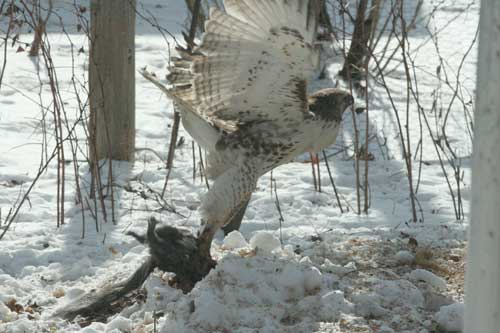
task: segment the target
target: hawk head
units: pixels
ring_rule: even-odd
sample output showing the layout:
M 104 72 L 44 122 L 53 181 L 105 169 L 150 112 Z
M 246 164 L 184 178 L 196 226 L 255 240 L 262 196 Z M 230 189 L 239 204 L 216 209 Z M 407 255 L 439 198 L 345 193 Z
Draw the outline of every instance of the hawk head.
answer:
M 344 111 L 349 107 L 354 104 L 354 99 L 351 94 L 344 90 L 333 88 L 326 88 L 328 89 L 323 89 L 316 92 L 309 97 L 309 110 L 318 117 L 323 120 L 329 122 L 334 121 L 340 123 Z

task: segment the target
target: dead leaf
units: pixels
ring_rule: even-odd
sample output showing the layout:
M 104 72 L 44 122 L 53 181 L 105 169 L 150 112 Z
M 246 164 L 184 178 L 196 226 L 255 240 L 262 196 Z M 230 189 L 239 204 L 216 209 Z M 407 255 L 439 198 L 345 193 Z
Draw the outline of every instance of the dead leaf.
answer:
M 119 255 L 120 253 L 120 252 L 111 246 L 108 248 L 110 252 L 114 255 Z
M 12 298 L 14 299 L 10 299 L 7 303 L 5 303 L 8 308 L 13 312 L 20 313 L 24 311 L 24 310 L 23 306 L 17 303 L 16 299 Z
M 59 288 L 55 290 L 54 290 L 52 294 L 55 298 L 60 298 L 64 296 L 65 296 L 65 292 L 63 288 Z

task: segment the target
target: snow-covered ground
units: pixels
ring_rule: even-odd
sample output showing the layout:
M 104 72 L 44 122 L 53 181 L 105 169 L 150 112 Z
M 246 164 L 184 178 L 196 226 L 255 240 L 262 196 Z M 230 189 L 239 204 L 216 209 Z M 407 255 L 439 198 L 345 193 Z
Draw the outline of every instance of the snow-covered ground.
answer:
M 395 115 L 384 88 L 370 82 L 370 151 L 375 159 L 369 162 L 369 189 L 371 204 L 368 214 L 356 215 L 356 181 L 353 156 L 353 130 L 351 114 L 345 117 L 337 143 L 327 153 L 344 212 L 338 206 L 325 165 L 321 164 L 322 193 L 314 190 L 311 166 L 300 161 L 280 167 L 261 179 L 245 216 L 241 232 L 217 239 L 212 249 L 219 265 L 186 296 L 168 285 L 169 275 L 157 272 L 146 281 L 147 298 L 137 295 L 135 302 L 102 322 L 82 319 L 69 323 L 51 315 L 85 292 L 128 276 L 147 254 L 147 249 L 125 233 L 130 230 L 143 233 L 149 216 L 154 215 L 166 223 L 196 229 L 200 220 L 196 208 L 207 188 L 198 171 L 193 179 L 191 138 L 181 129 L 184 143 L 179 146 L 164 202 L 157 202 L 155 193 L 161 192 L 166 174 L 165 163 L 149 150 L 138 151 L 135 165 L 114 162 L 116 225 L 99 217 L 97 233 L 93 216 L 93 206 L 85 208 L 83 221 L 80 204 L 75 204 L 74 176 L 71 162 L 67 165 L 66 212 L 64 226 L 56 227 L 57 168 L 53 162 L 38 181 L 15 221 L 0 242 L 0 332 L 409 332 L 459 331 L 461 327 L 465 241 L 468 221 L 457 221 L 448 187 L 430 137 L 424 124 L 421 171 L 418 176 L 419 155 L 415 151 L 420 137 L 419 116 L 415 101 L 410 103 L 409 121 L 415 167 L 414 179 L 420 178 L 417 195 L 419 222 L 412 223 L 405 164 L 402 156 Z M 418 80 L 420 102 L 435 131 L 444 119 L 435 120 L 441 107 L 445 113 L 451 98 L 474 102 L 476 47 L 462 63 L 462 58 L 476 36 L 480 1 L 465 0 L 425 1 L 415 28 L 409 33 L 409 46 Z M 7 64 L 0 92 L 0 234 L 6 226 L 6 216 L 35 178 L 40 164 L 42 140 L 40 98 L 44 107 L 50 108 L 52 99 L 44 66 L 37 76 L 37 64 L 16 46 L 7 46 Z M 72 2 L 54 1 L 57 12 L 63 19 L 69 35 L 62 33 L 59 18 L 54 15 L 49 22 L 48 34 L 61 92 L 71 122 L 78 117 L 78 104 L 70 81 L 73 67 L 78 80 L 85 81 L 88 45 L 84 36 L 78 32 Z M 137 74 L 137 147 L 156 150 L 164 159 L 167 154 L 173 110 L 171 102 L 141 76 Z M 164 76 L 169 54 L 167 42 L 174 46 L 172 36 L 163 36 L 144 19 L 137 18 L 136 64 Z M 471 141 L 467 133 L 467 118 L 460 102 L 451 105 L 446 132 L 464 173 L 461 188 L 465 217 L 468 213 Z M 138 11 L 145 17 L 153 16 L 179 40 L 186 17 L 183 1 L 139 0 Z M 406 85 L 404 69 L 400 63 L 385 79 L 404 124 L 406 117 Z M 326 79 L 313 82 L 312 87 L 332 86 L 341 63 L 334 58 Z M 455 87 L 460 67 L 458 98 L 439 78 L 447 75 L 450 86 Z M 437 108 L 433 113 L 434 90 L 442 85 Z M 24 30 L 18 41 L 29 43 L 33 36 Z M 84 185 L 89 172 L 82 161 L 80 173 Z M 365 114 L 358 114 L 357 119 L 362 133 L 365 126 Z M 7 17 L 0 17 L 0 34 L 4 35 Z M 47 141 L 50 149 L 54 143 L 49 126 Z M 437 33 L 437 49 L 429 33 Z M 276 195 L 283 215 L 282 224 L 277 206 Z M 175 208 L 175 213 L 165 209 L 166 205 Z M 77 1 L 80 6 L 87 7 L 89 3 Z M 4 58 L 2 45 L 0 67 Z

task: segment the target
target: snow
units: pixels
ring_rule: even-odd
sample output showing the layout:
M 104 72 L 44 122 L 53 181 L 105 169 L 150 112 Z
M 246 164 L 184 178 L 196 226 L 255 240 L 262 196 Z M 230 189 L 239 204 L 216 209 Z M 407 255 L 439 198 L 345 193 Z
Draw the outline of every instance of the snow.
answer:
M 411 252 L 406 250 L 403 250 L 396 253 L 396 260 L 401 264 L 410 264 L 414 262 L 415 261 L 415 257 Z
M 446 289 L 446 282 L 447 281 L 442 278 L 427 270 L 421 269 L 416 269 L 410 273 L 410 279 L 414 281 L 423 281 L 433 288 L 434 288 L 439 291 L 442 291 Z
M 117 332 L 130 331 L 133 325 L 130 319 L 122 317 L 123 316 L 118 315 L 109 322 L 106 326 L 106 332 Z
M 335 290 L 337 291 L 331 291 L 327 293 L 321 297 L 321 301 L 320 318 L 323 321 L 327 321 L 329 322 L 337 320 L 340 313 L 351 313 L 353 310 L 353 306 L 349 302 L 345 300 L 344 293 L 341 291 Z
M 14 319 L 15 317 L 15 316 L 6 305 L 2 302 L 0 302 L 0 321 L 4 322 L 8 322 Z
M 247 247 L 249 245 L 248 243 L 243 236 L 239 231 L 236 230 L 231 232 L 224 238 L 223 245 L 224 248 L 229 250 L 234 249 L 238 249 Z
M 250 246 L 259 252 L 270 253 L 275 250 L 279 248 L 281 244 L 280 240 L 270 233 L 265 231 L 259 231 L 254 234 L 250 240 Z
M 104 221 L 99 207 L 97 224 L 93 197 L 82 206 L 76 202 L 75 175 L 71 164 L 67 164 L 66 212 L 64 225 L 56 228 L 56 207 L 57 167 L 51 163 L 34 188 L 17 218 L 0 242 L 0 332 L 154 332 L 205 332 L 430 332 L 438 325 L 445 330 L 460 330 L 463 310 L 463 254 L 469 221 L 457 221 L 445 179 L 430 138 L 425 130 L 421 146 L 417 107 L 412 100 L 409 117 L 415 168 L 419 168 L 418 154 L 422 153 L 421 172 L 414 174 L 414 181 L 420 180 L 417 194 L 419 222 L 411 222 L 408 186 L 394 112 L 383 88 L 374 82 L 370 83 L 370 131 L 374 137 L 367 148 L 376 158 L 369 162 L 369 214 L 356 214 L 356 176 L 354 171 L 352 114 L 346 114 L 337 143 L 326 151 L 343 209 L 341 213 L 325 165 L 321 164 L 322 193 L 315 192 L 310 164 L 302 163 L 308 156 L 275 170 L 261 179 L 249 205 L 240 231 L 215 239 L 211 252 L 219 264 L 187 295 L 167 284 L 171 274 L 155 271 L 144 284 L 148 295 L 100 322 L 64 321 L 51 315 L 85 292 L 127 278 L 148 254 L 147 247 L 126 235 L 127 231 L 144 232 L 150 215 L 172 225 L 197 230 L 200 222 L 198 207 L 207 188 L 198 168 L 193 180 L 191 138 L 181 129 L 184 144 L 179 145 L 164 202 L 155 197 L 163 188 L 173 106 L 157 89 L 137 76 L 137 146 L 154 150 L 157 154 L 144 149 L 137 153 L 135 164 L 113 162 L 116 223 Z M 47 77 L 42 65 L 39 80 L 34 62 L 11 46 L 7 47 L 7 67 L 0 91 L 0 231 L 4 231 L 6 215 L 35 178 L 40 162 L 42 141 L 40 101 L 49 111 L 52 103 Z M 415 61 L 421 105 L 428 114 L 433 129 L 443 125 L 438 113 L 447 109 L 454 92 L 437 79 L 436 69 L 440 64 L 454 86 L 461 58 L 473 39 L 477 28 L 479 1 L 457 0 L 444 2 L 430 0 L 424 2 L 422 18 L 409 36 L 410 51 Z M 68 36 L 63 33 L 56 15 L 49 21 L 48 36 L 63 98 L 70 123 L 78 118 L 79 108 L 71 81 L 73 60 L 78 81 L 86 82 L 87 40 L 75 28 L 75 17 L 71 2 L 65 2 L 58 13 L 69 28 Z M 137 18 L 136 63 L 138 68 L 146 66 L 163 78 L 169 54 L 167 43 L 174 47 L 173 36 L 162 37 L 149 23 Z M 461 164 L 464 179 L 461 188 L 465 217 L 469 210 L 471 141 L 466 132 L 468 120 L 463 105 L 455 101 L 451 106 L 447 134 Z M 148 18 L 151 14 L 179 40 L 186 15 L 183 1 L 141 0 L 138 10 Z M 396 60 L 389 67 L 395 66 L 386 80 L 403 122 L 406 118 L 406 87 L 403 68 Z M 476 53 L 475 48 L 466 59 L 459 79 L 461 86 L 459 97 L 467 104 L 474 100 Z M 334 86 L 340 63 L 337 56 L 327 70 L 327 79 L 312 82 L 311 89 Z M 82 161 L 79 171 L 86 196 L 88 189 L 88 169 Z M 439 32 L 439 55 L 426 29 Z M 355 116 L 364 143 L 365 113 Z M 422 249 L 433 254 L 424 264 L 415 256 Z M 33 33 L 22 30 L 18 39 L 29 44 Z M 283 218 L 281 222 L 271 184 L 275 185 Z M 75 49 L 84 48 L 84 53 L 72 55 L 68 37 Z M 49 127 L 48 146 L 53 148 L 52 127 Z M 0 17 L 0 35 L 5 31 L 5 20 Z M 381 46 L 390 36 L 384 34 L 381 38 Z M 111 203 L 108 197 L 105 203 L 109 214 Z M 84 7 L 88 2 L 76 1 Z
M 325 259 L 324 263 L 321 266 L 322 269 L 328 272 L 335 274 L 347 274 L 356 271 L 356 265 L 354 262 L 350 262 L 344 266 L 333 264 L 329 259 Z
M 441 307 L 439 311 L 435 316 L 436 322 L 441 326 L 439 327 L 447 331 L 461 331 L 463 328 L 464 303 L 453 303 L 455 304 L 448 305 Z

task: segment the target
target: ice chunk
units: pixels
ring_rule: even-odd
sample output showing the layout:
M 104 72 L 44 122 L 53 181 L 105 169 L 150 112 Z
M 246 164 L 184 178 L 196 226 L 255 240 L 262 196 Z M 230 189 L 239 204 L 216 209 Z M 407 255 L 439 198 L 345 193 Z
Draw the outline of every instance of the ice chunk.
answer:
M 329 259 L 325 259 L 324 263 L 320 267 L 325 271 L 336 274 L 347 274 L 352 272 L 356 270 L 356 266 L 354 262 L 350 262 L 346 265 L 344 266 L 333 264 Z
M 410 273 L 410 279 L 414 281 L 423 281 L 429 285 L 437 290 L 441 291 L 446 290 L 446 281 L 442 278 L 429 271 L 422 269 L 416 269 Z
M 15 319 L 16 315 L 15 313 L 11 312 L 9 308 L 2 302 L 0 300 L 0 322 L 8 322 L 14 319 Z
M 415 260 L 415 256 L 409 251 L 400 251 L 396 253 L 395 257 L 398 263 L 403 264 L 410 264 L 414 262 Z
M 118 315 L 106 325 L 106 331 L 110 331 L 117 330 L 125 332 L 127 332 L 131 330 L 133 326 L 131 320 L 122 316 Z
M 435 321 L 439 324 L 441 328 L 447 331 L 462 331 L 463 327 L 463 323 L 464 303 L 455 303 L 447 306 L 442 306 L 439 311 L 435 316 Z
M 274 250 L 280 248 L 281 244 L 280 240 L 278 239 L 270 233 L 265 231 L 257 231 L 254 235 L 250 240 L 250 244 L 252 248 L 256 249 L 265 253 L 270 253 Z
M 311 269 L 305 272 L 305 288 L 307 292 L 310 292 L 315 290 L 321 288 L 322 280 L 322 273 L 315 267 L 311 267 Z
M 230 232 L 224 239 L 223 243 L 223 247 L 229 250 L 243 248 L 248 246 L 248 243 L 240 232 L 236 230 Z
M 352 313 L 352 305 L 345 300 L 343 292 L 338 290 L 334 290 L 322 296 L 321 301 L 322 307 L 321 305 L 320 316 L 321 320 L 326 321 L 333 321 L 337 320 L 340 313 Z

